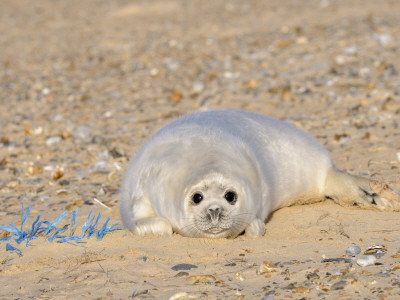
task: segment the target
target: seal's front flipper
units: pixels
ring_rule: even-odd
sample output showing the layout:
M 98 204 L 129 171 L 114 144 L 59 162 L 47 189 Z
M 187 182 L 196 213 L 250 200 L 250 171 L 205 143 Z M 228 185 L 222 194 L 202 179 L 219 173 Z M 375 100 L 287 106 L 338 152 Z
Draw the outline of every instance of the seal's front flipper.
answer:
M 368 209 L 377 209 L 383 211 L 392 211 L 396 209 L 400 209 L 400 200 L 398 195 L 386 184 L 382 182 L 369 180 L 358 176 L 354 176 L 333 168 L 329 171 L 326 182 L 325 193 L 326 198 L 332 199 L 337 203 L 343 206 L 347 206 L 358 207 Z
M 245 230 L 245 234 L 251 237 L 255 237 L 262 236 L 265 234 L 265 227 L 264 223 L 260 220 L 261 219 L 255 218 L 249 225 Z
M 134 234 L 145 236 L 146 235 L 156 235 L 171 236 L 173 231 L 171 224 L 167 218 L 161 217 L 156 216 L 154 217 L 148 217 L 135 220 L 133 222 L 132 228 L 130 228 Z

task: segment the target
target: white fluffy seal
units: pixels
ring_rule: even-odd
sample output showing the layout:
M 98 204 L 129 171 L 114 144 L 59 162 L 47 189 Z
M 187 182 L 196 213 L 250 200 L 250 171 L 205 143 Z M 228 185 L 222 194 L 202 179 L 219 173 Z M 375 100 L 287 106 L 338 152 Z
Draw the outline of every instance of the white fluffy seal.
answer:
M 393 209 L 398 203 L 398 198 L 386 185 L 348 174 L 335 168 L 327 151 L 316 141 L 304 132 L 289 124 L 270 117 L 242 111 L 225 110 L 202 112 L 185 116 L 172 122 L 152 136 L 139 150 L 130 162 L 123 181 L 120 198 L 120 213 L 123 225 L 138 235 L 170 235 L 174 232 L 191 237 L 235 237 L 242 233 L 252 236 L 259 236 L 265 234 L 264 223 L 272 211 L 289 205 L 310 203 L 329 198 L 343 205 L 384 210 Z

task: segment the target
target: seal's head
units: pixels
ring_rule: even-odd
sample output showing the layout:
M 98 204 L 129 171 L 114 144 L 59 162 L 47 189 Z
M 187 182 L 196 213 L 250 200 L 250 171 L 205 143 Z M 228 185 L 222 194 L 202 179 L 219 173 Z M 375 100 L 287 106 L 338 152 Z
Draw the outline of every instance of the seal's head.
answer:
M 242 233 L 254 217 L 254 211 L 249 210 L 244 203 L 245 198 L 247 203 L 253 202 L 253 197 L 251 190 L 247 189 L 248 185 L 244 185 L 219 174 L 213 173 L 205 176 L 195 184 L 191 184 L 189 188 L 184 191 L 184 203 L 186 214 L 184 225 L 179 228 L 180 233 L 186 236 L 198 237 L 217 238 L 229 237 L 233 238 Z

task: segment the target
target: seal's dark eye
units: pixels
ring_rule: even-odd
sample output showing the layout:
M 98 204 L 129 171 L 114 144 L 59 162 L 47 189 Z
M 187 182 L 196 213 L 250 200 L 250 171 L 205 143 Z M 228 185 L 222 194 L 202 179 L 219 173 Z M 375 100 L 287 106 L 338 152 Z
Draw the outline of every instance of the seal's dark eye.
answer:
M 195 193 L 192 197 L 192 199 L 193 203 L 198 204 L 203 200 L 203 195 L 199 193 Z
M 225 193 L 224 197 L 228 202 L 228 203 L 232 204 L 232 205 L 236 203 L 237 198 L 237 194 L 236 193 L 232 191 L 229 191 Z

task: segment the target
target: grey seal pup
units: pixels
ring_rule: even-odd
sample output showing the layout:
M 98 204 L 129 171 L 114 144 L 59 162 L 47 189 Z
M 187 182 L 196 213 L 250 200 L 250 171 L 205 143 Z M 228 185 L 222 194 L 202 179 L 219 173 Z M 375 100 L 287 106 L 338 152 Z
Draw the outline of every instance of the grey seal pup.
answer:
M 123 180 L 119 203 L 121 220 L 124 226 L 139 235 L 170 235 L 174 232 L 190 237 L 220 238 L 225 237 L 233 238 L 242 233 L 254 237 L 263 235 L 265 231 L 264 223 L 272 211 L 286 206 L 317 202 L 329 198 L 342 205 L 363 208 L 375 208 L 379 210 L 391 210 L 398 205 L 398 197 L 387 185 L 343 172 L 335 167 L 327 151 L 312 137 L 290 124 L 276 119 L 244 111 L 222 110 L 202 112 L 184 116 L 170 123 L 147 140 L 133 157 L 130 162 Z

